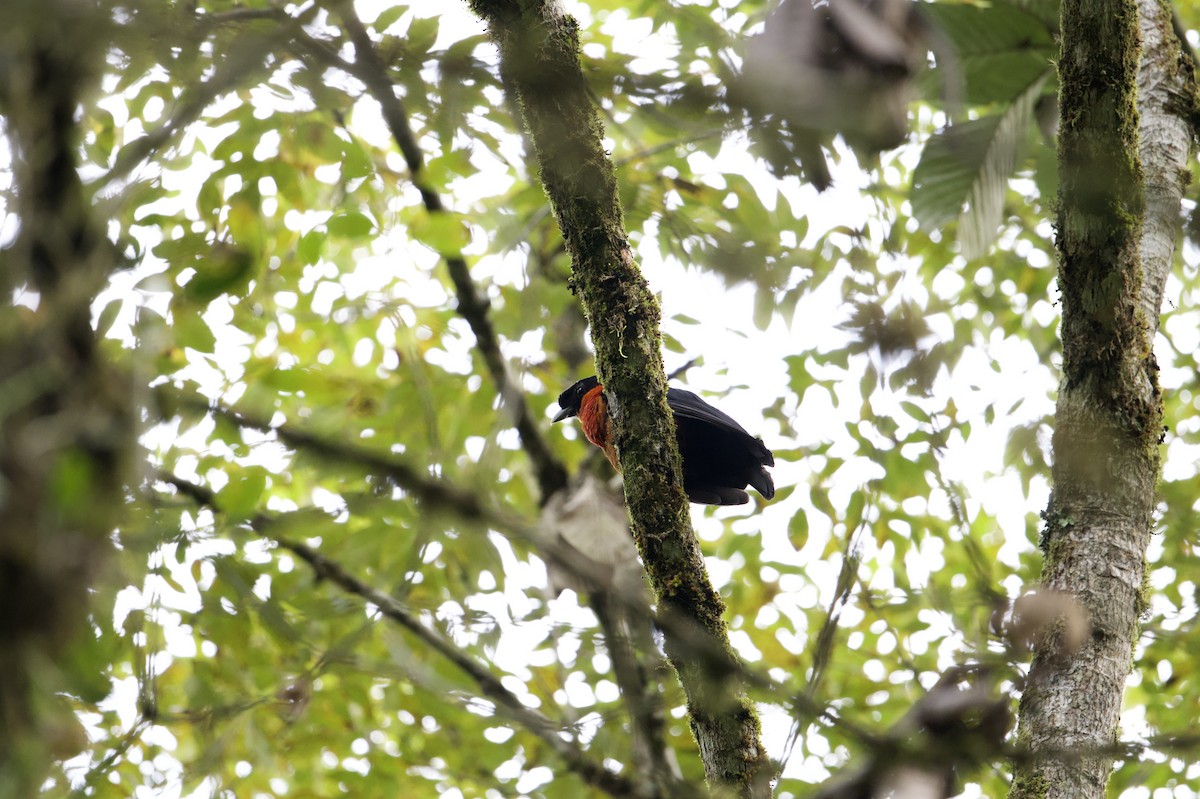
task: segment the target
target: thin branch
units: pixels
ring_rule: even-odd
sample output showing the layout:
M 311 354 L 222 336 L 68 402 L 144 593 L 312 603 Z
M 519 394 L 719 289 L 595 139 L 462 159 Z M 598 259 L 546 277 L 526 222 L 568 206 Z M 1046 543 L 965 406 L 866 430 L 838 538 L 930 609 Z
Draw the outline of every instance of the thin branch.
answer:
M 843 554 L 843 560 L 832 599 L 826 613 L 825 620 L 819 633 L 807 684 L 804 691 L 805 698 L 816 704 L 816 699 L 826 668 L 832 657 L 841 611 L 851 594 L 862 557 L 856 548 L 859 534 L 866 527 L 863 521 L 846 539 Z M 776 776 L 783 774 L 802 729 L 812 718 L 809 713 L 797 712 L 787 738 Z
M 476 339 L 476 343 L 498 392 L 512 416 L 523 446 L 533 464 L 539 485 L 543 504 L 556 492 L 567 486 L 567 470 L 550 449 L 529 409 L 523 393 L 510 377 L 499 343 L 499 338 L 490 320 L 490 301 L 478 289 L 471 277 L 465 258 L 457 255 L 445 255 L 444 259 L 456 291 L 458 311 L 468 323 Z M 405 110 L 365 27 L 357 15 L 352 3 L 344 2 L 337 7 L 345 29 L 354 47 L 356 63 L 353 74 L 365 83 L 370 94 L 379 104 L 387 127 L 400 150 L 425 207 L 431 215 L 446 211 L 440 196 L 424 179 L 424 156 L 415 138 Z
M 595 592 L 592 596 L 591 605 L 604 632 L 606 648 L 610 655 L 612 670 L 629 714 L 634 764 L 647 776 L 645 788 L 651 788 L 670 796 L 679 795 L 681 778 L 666 741 L 664 702 L 656 681 L 649 677 L 647 660 L 658 660 L 659 656 L 652 639 L 652 627 L 643 614 L 630 614 L 618 603 L 609 603 L 603 592 Z
M 483 665 L 463 651 L 444 635 L 431 629 L 391 596 L 367 584 L 310 546 L 274 532 L 275 516 L 259 512 L 249 521 L 250 527 L 307 563 L 319 579 L 325 579 L 377 607 L 382 615 L 407 630 L 428 647 L 452 663 L 478 686 L 482 696 L 504 711 L 507 716 L 544 742 L 563 759 L 569 768 L 589 785 L 615 797 L 626 797 L 636 793 L 635 785 L 627 779 L 608 770 L 563 736 L 562 727 L 538 711 L 528 707 Z M 207 488 L 172 474 L 160 473 L 159 478 L 199 504 L 219 511 L 220 507 L 215 494 Z
M 407 496 L 422 502 L 431 509 L 497 530 L 532 547 L 539 556 L 572 575 L 589 591 L 607 588 L 607 598 L 629 612 L 647 614 L 650 622 L 672 640 L 677 656 L 718 682 L 735 679 L 794 711 L 818 718 L 866 746 L 878 746 L 878 736 L 839 715 L 835 710 L 801 693 L 790 692 L 789 688 L 733 658 L 696 620 L 669 607 L 660 607 L 656 613 L 650 613 L 642 596 L 631 596 L 611 588 L 607 569 L 597 569 L 592 561 L 578 557 L 576 549 L 542 534 L 540 530 L 511 513 L 483 504 L 477 495 L 463 490 L 447 480 L 424 475 L 393 456 L 338 441 L 328 440 L 287 425 L 279 425 L 159 387 L 160 396 L 164 405 L 178 404 L 211 413 L 238 426 L 274 434 L 285 445 L 327 459 L 356 466 L 387 479 L 406 492 Z
M 977 592 L 987 597 L 990 602 L 995 603 L 1007 600 L 1007 594 L 996 585 L 990 569 L 990 563 L 972 531 L 967 516 L 963 487 L 945 477 L 943 461 L 944 446 L 934 444 L 929 450 L 937 468 L 933 472 L 938 486 L 946 493 L 953 523 L 959 528 L 961 542 L 975 573 L 973 585 Z M 936 440 L 940 439 L 944 431 L 935 421 L 932 425 Z M 899 448 L 903 444 L 892 435 L 892 442 Z
M 830 604 L 823 626 L 818 635 L 816 651 L 813 656 L 813 662 L 809 680 L 805 693 L 810 697 L 816 696 L 826 668 L 832 657 L 838 623 L 841 611 L 850 596 L 861 560 L 861 555 L 857 550 L 857 541 L 860 533 L 865 527 L 864 521 L 853 534 L 848 536 L 843 553 L 843 560 L 837 581 L 835 592 Z
M 697 357 L 691 359 L 682 365 L 674 369 L 666 375 L 668 381 L 680 378 L 690 369 L 699 363 L 700 359 L 701 358 Z
M 1096 757 L 1102 757 L 1132 760 L 1151 752 L 1170 752 L 1181 754 L 1200 752 L 1200 733 L 1191 730 L 1148 736 L 1143 742 L 1126 741 L 1099 747 L 1080 747 L 1069 749 L 1044 749 L 1033 751 L 1026 747 L 1012 747 L 1005 756 L 1014 762 L 1027 763 L 1035 763 L 1048 760 L 1081 759 Z
M 325 459 L 355 465 L 387 479 L 410 495 L 434 509 L 449 511 L 461 519 L 483 523 L 514 535 L 532 544 L 549 546 L 535 530 L 513 515 L 504 513 L 484 504 L 476 494 L 459 488 L 448 481 L 432 478 L 387 453 L 322 437 L 289 425 L 274 425 L 269 421 L 170 390 L 160 386 L 158 392 L 167 405 L 178 404 L 205 411 L 241 427 L 275 435 L 283 443 L 295 449 L 302 449 Z
M 219 96 L 236 88 L 246 77 L 264 69 L 276 46 L 297 35 L 306 19 L 318 10 L 315 4 L 297 19 L 281 11 L 251 13 L 252 10 L 244 9 L 197 18 L 197 27 L 201 32 L 237 22 L 255 21 L 267 18 L 276 20 L 278 28 L 256 35 L 256 42 L 242 41 L 225 60 L 217 64 L 209 79 L 189 89 L 181 98 L 173 113 L 160 125 L 122 148 L 110 170 L 95 183 L 97 187 L 102 188 L 125 179 L 147 159 L 151 157 L 187 127 L 197 121 L 206 108 Z
M 197 27 L 218 27 L 224 25 L 234 25 L 263 20 L 286 23 L 292 21 L 293 17 L 280 8 L 237 8 L 226 11 L 206 14 L 197 17 Z
M 695 134 L 678 138 L 632 152 L 621 158 L 613 160 L 616 167 L 624 167 L 641 160 L 649 159 L 662 152 L 672 152 L 680 147 L 723 136 L 726 132 L 724 128 L 715 128 Z M 613 117 L 606 114 L 611 121 Z
M 114 743 L 106 756 L 101 760 L 88 768 L 83 777 L 81 787 L 72 791 L 71 796 L 80 799 L 89 795 L 102 778 L 106 777 L 109 772 L 125 754 L 147 728 L 151 725 L 151 721 L 145 718 L 140 718 Z

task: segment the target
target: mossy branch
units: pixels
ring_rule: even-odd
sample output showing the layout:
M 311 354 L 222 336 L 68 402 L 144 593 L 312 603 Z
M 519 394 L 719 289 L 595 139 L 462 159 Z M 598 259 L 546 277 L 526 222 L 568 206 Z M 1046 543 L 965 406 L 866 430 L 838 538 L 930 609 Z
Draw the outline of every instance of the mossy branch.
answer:
M 518 98 L 542 180 L 573 263 L 572 285 L 589 319 L 599 375 L 609 397 L 633 533 L 662 613 L 677 614 L 692 620 L 726 654 L 726 669 L 685 657 L 689 647 L 666 636 L 666 648 L 688 697 L 691 727 L 697 739 L 710 785 L 744 796 L 769 796 L 769 766 L 760 741 L 760 725 L 737 674 L 736 658 L 728 644 L 721 600 L 708 579 L 683 492 L 673 419 L 666 406 L 658 304 L 636 264 L 624 228 L 613 167 L 603 145 L 603 127 L 581 70 L 577 23 L 553 3 L 506 0 L 473 0 L 472 6 L 487 23 L 500 52 L 501 71 L 507 90 Z

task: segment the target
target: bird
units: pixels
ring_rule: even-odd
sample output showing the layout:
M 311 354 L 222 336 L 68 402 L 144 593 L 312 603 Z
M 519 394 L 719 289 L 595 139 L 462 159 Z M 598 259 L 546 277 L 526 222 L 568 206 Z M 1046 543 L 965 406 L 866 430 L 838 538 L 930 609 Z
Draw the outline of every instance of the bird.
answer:
M 678 447 L 681 455 L 684 490 L 692 503 L 724 506 L 746 504 L 751 499 L 745 488 L 750 485 L 766 500 L 773 499 L 775 491 L 773 480 L 766 467 L 774 466 L 773 454 L 760 439 L 751 435 L 739 423 L 692 392 L 677 388 L 668 388 L 667 401 L 675 420 Z M 578 381 L 559 395 L 558 402 L 561 409 L 554 418 L 553 423 L 578 416 L 585 436 L 592 444 L 602 449 L 612 466 L 620 472 L 604 391 L 597 377 L 591 376 Z

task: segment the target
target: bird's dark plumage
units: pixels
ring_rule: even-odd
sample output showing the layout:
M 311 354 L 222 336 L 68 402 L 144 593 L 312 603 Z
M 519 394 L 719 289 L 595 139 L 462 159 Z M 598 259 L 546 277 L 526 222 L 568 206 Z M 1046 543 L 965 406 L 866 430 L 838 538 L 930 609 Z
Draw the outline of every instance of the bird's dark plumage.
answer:
M 591 390 L 600 386 L 597 376 L 591 376 L 578 381 L 560 394 L 557 401 L 562 410 L 554 417 L 553 422 L 561 421 L 578 415 L 585 395 Z
M 773 480 L 765 468 L 774 465 L 773 455 L 760 439 L 752 436 L 734 419 L 689 391 L 670 387 L 667 393 L 667 400 L 675 418 L 685 491 L 692 502 L 717 505 L 745 504 L 750 500 L 745 487 L 752 486 L 768 501 L 774 496 Z M 580 415 L 586 437 L 594 444 L 604 449 L 614 467 L 618 466 L 610 437 L 606 406 L 598 379 L 593 376 L 579 381 L 560 394 L 558 401 L 562 409 L 555 417 L 555 422 Z

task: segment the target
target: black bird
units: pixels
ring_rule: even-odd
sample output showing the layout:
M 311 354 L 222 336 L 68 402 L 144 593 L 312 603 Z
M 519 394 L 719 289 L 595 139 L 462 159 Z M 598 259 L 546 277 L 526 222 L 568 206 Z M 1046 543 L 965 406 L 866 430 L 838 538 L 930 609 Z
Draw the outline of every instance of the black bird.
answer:
M 684 490 L 691 502 L 715 505 L 738 505 L 750 502 L 745 487 L 752 486 L 768 501 L 775 493 L 772 477 L 765 467 L 774 466 L 773 455 L 760 439 L 752 436 L 736 421 L 692 392 L 669 387 L 666 399 L 675 419 L 678 445 L 682 461 Z M 595 375 L 579 381 L 560 394 L 558 402 L 562 409 L 554 418 L 554 423 L 575 416 L 580 418 L 585 436 L 590 442 L 603 450 L 610 463 L 620 471 L 603 389 Z

